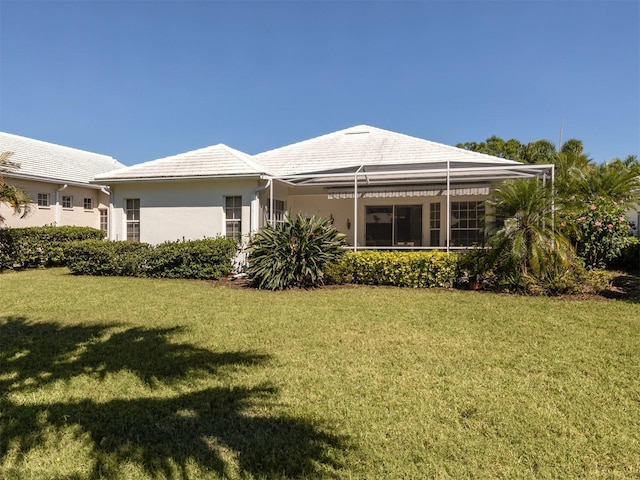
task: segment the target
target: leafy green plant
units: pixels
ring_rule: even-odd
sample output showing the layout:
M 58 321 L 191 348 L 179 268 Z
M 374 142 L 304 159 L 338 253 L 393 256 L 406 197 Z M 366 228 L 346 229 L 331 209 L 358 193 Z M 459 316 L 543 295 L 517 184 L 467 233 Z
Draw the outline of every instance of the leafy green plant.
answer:
M 116 276 L 144 276 L 148 268 L 148 260 L 152 247 L 146 243 L 134 242 L 116 242 L 96 240 L 89 240 L 74 243 L 69 249 L 67 265 L 72 274 L 81 275 Z
M 126 276 L 164 278 L 217 279 L 231 272 L 233 258 L 236 252 L 235 240 L 222 238 L 188 241 L 167 242 L 156 246 L 138 242 L 113 242 L 92 240 L 74 243 L 69 252 L 68 267 L 74 275 Z
M 325 270 L 329 264 L 339 259 L 344 253 L 345 235 L 336 230 L 327 219 L 315 217 L 307 218 L 299 215 L 294 218 L 286 217 L 283 223 L 276 226 L 267 226 L 259 231 L 251 240 L 248 250 L 248 266 L 247 271 L 251 285 L 260 289 L 279 290 L 295 287 L 308 288 L 324 285 Z
M 415 288 L 442 287 L 452 287 L 456 277 L 458 257 L 456 254 L 436 251 L 420 252 L 380 251 L 369 250 L 357 252 L 347 252 L 341 260 L 329 266 L 327 276 L 330 283 L 353 283 L 371 285 L 384 285 Z
M 636 236 L 628 238 L 628 243 L 622 250 L 619 256 L 608 266 L 630 271 L 640 271 L 640 237 Z
M 232 239 L 222 238 L 187 241 L 166 242 L 157 246 L 152 250 L 148 263 L 148 269 L 145 276 L 161 278 L 179 278 L 216 279 L 230 273 L 232 269 L 232 260 L 237 250 L 237 243 Z
M 72 242 L 90 239 L 102 239 L 105 233 L 100 230 L 88 227 L 66 226 L 46 226 L 42 227 L 14 228 L 6 228 L 0 229 L 0 270 L 4 269 L 65 266 L 67 256 L 66 252 L 68 247 Z
M 585 265 L 589 268 L 603 268 L 620 255 L 624 248 L 632 242 L 632 238 L 630 234 L 630 225 L 625 215 L 625 203 L 601 197 L 583 205 L 585 206 L 576 212 L 567 212 L 563 217 L 561 225 L 571 234 L 576 244 L 577 254 L 584 259 Z
M 533 284 L 553 283 L 555 278 L 563 276 L 573 265 L 575 256 L 569 239 L 555 226 L 557 219 L 554 215 L 550 189 L 535 180 L 518 180 L 505 183 L 495 188 L 489 199 L 485 202 L 494 221 L 487 244 L 491 247 L 487 252 L 487 264 L 498 277 L 499 282 L 512 288 L 524 287 Z

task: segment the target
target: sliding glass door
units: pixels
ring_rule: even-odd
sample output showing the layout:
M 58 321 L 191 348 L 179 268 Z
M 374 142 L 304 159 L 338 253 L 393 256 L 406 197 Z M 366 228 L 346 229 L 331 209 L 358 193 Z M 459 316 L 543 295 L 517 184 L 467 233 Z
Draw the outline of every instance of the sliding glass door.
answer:
M 366 246 L 422 246 L 422 205 L 395 205 L 393 206 L 367 206 L 365 211 L 366 213 Z

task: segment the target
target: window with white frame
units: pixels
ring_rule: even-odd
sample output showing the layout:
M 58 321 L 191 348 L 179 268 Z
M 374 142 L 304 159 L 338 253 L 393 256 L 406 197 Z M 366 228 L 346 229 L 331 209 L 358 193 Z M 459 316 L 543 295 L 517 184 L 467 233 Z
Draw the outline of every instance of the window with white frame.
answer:
M 85 197 L 84 200 L 84 209 L 87 210 L 92 210 L 93 208 L 93 200 L 94 199 Z
M 485 209 L 483 203 L 479 201 L 466 201 L 462 202 L 451 202 L 451 246 L 470 246 L 482 244 L 484 240 L 483 218 L 485 213 Z
M 108 210 L 106 209 L 99 209 L 100 230 L 104 231 L 105 236 L 108 236 Z
M 438 201 L 437 203 L 431 203 L 430 206 L 430 246 L 435 247 L 440 246 L 440 239 L 441 217 L 441 205 Z
M 241 241 L 242 229 L 242 196 L 227 196 L 225 199 L 225 236 L 228 238 L 232 238 L 238 241 Z
M 62 207 L 65 209 L 71 209 L 73 206 L 73 197 L 68 195 L 63 195 L 62 198 Z
M 127 241 L 137 242 L 140 241 L 140 199 L 126 199 L 126 215 L 127 237 Z
M 38 207 L 49 207 L 50 205 L 50 198 L 49 193 L 38 193 L 37 196 L 37 203 Z

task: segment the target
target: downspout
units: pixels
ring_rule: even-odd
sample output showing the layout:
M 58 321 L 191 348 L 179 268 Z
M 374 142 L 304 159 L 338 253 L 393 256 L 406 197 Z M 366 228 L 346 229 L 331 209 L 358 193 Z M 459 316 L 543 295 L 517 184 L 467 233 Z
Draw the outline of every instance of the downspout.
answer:
M 60 195 L 60 193 L 68 187 L 69 186 L 65 183 L 62 187 L 56 190 L 56 207 L 54 224 L 58 226 L 60 225 L 61 217 Z
M 252 232 L 259 229 L 259 204 L 260 206 L 259 197 L 260 192 L 270 188 L 272 192 L 272 179 L 273 178 L 269 177 L 266 184 L 257 188 L 254 192 L 254 208 L 251 209 L 250 227 L 250 231 Z

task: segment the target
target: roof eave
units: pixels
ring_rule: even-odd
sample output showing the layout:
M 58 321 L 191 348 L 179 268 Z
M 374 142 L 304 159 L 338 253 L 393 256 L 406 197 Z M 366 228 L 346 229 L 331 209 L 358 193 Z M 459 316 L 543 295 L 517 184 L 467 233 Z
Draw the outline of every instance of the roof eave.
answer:
M 2 176 L 9 178 L 13 178 L 23 180 L 34 181 L 53 184 L 65 185 L 85 188 L 96 189 L 101 189 L 106 183 L 99 183 L 92 181 L 84 183 L 84 182 L 71 181 L 63 179 L 58 179 L 46 177 L 42 177 L 31 175 L 11 173 L 4 172 Z
M 164 176 L 146 177 L 108 178 L 108 177 L 92 180 L 91 183 L 109 184 L 118 183 L 132 183 L 143 182 L 147 183 L 173 181 L 213 180 L 236 179 L 260 179 L 269 178 L 269 175 L 261 173 L 257 173 L 253 174 L 239 174 L 217 175 L 185 176 Z

